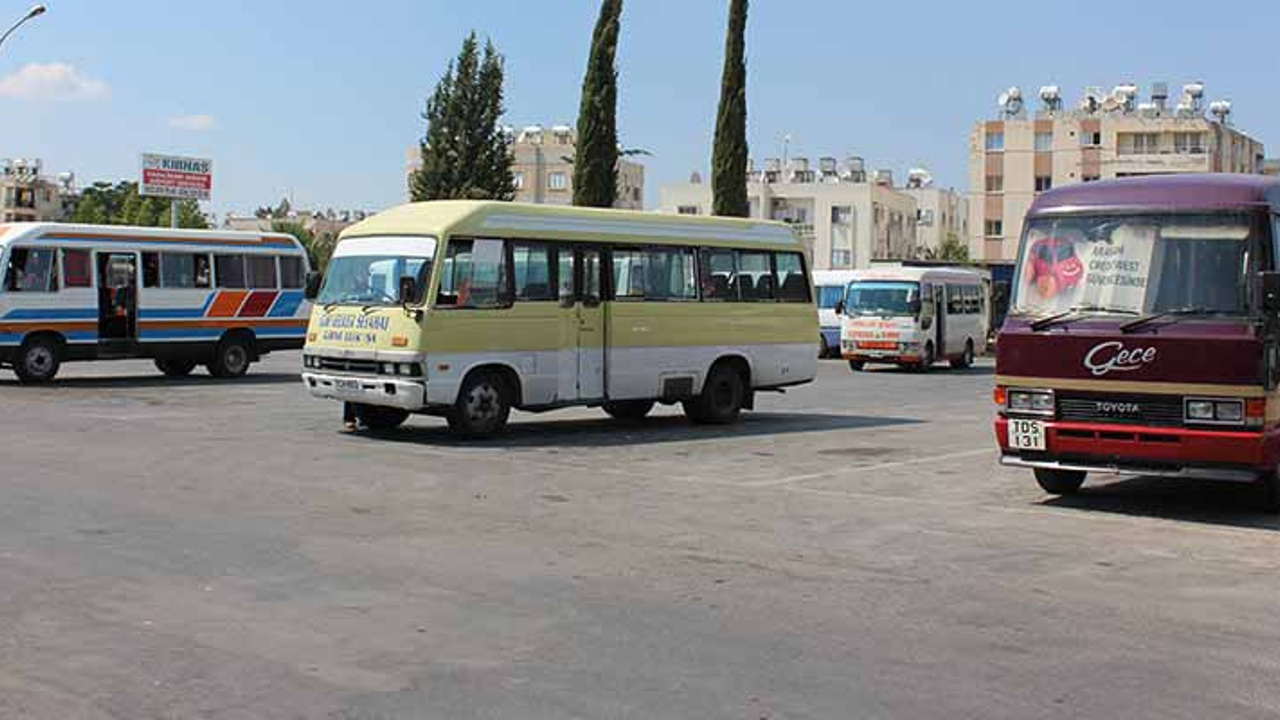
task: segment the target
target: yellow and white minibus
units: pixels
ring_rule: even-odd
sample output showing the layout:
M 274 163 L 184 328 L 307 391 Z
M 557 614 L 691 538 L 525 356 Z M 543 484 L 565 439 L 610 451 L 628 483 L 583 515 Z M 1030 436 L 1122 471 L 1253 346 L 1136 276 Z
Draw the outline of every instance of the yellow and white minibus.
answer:
M 488 436 L 503 430 L 512 408 L 539 411 L 574 405 L 599 406 L 616 418 L 639 419 L 657 403 L 682 403 L 687 414 L 697 422 L 727 423 L 753 405 L 754 393 L 809 382 L 815 377 L 816 316 L 803 248 L 787 226 L 778 223 L 492 202 L 440 201 L 396 207 L 348 228 L 341 236 L 322 287 L 309 287 L 316 299 L 304 352 L 304 383 L 313 395 L 357 404 L 364 423 L 375 430 L 396 427 L 412 413 L 446 416 L 453 431 L 466 436 Z
M 150 357 L 167 376 L 185 376 L 202 363 L 216 377 L 242 376 L 253 362 L 270 351 L 302 348 L 310 307 L 303 295 L 309 268 L 306 250 L 292 237 L 284 234 L 40 223 L 0 224 L 0 366 L 10 366 L 24 383 L 52 381 L 64 361 Z
M 927 372 L 940 360 L 948 360 L 953 368 L 968 368 L 977 354 L 985 349 L 989 325 L 990 283 L 983 273 L 966 268 L 932 267 L 888 267 L 856 271 L 838 311 L 842 317 L 841 342 L 842 354 L 854 371 L 861 371 L 868 362 L 886 362 Z

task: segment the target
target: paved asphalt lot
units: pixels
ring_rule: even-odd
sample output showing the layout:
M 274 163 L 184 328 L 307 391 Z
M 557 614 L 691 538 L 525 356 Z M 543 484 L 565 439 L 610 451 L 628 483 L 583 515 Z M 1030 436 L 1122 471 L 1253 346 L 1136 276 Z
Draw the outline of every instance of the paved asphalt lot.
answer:
M 1025 472 L 998 469 L 989 428 L 991 367 L 918 376 L 889 370 L 852 375 L 842 362 L 825 362 L 817 384 L 760 400 L 760 410 L 736 428 L 694 428 L 669 410 L 645 423 L 621 426 L 590 410 L 521 416 L 505 440 L 469 445 L 451 441 L 439 420 L 424 418 L 382 438 L 341 435 L 338 406 L 308 398 L 296 380 L 297 354 L 275 355 L 239 383 L 160 379 L 146 362 L 71 366 L 53 388 L 26 388 L 0 379 L 0 718 L 324 718 L 336 720 L 396 718 L 699 718 L 1249 718 L 1280 714 L 1280 520 L 1253 512 L 1249 489 L 1131 479 L 1092 482 L 1078 499 L 1050 502 Z

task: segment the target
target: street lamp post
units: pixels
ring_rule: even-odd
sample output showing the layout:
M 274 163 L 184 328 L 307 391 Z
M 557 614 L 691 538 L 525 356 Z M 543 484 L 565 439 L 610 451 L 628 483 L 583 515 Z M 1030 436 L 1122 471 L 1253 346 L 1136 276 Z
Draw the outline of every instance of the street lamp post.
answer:
M 0 36 L 0 46 L 2 46 L 5 40 L 21 26 L 25 23 L 43 14 L 47 11 L 47 7 L 41 4 L 32 7 L 27 13 Z

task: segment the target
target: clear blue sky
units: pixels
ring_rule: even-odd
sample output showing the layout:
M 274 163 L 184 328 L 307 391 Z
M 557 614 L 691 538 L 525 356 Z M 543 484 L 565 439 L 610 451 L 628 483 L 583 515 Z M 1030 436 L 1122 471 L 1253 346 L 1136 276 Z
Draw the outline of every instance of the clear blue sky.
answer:
M 491 37 L 507 58 L 507 120 L 513 124 L 573 122 L 597 1 L 468 0 L 290 1 L 47 0 L 51 11 L 22 29 L 0 51 L 0 156 L 43 157 L 49 171 L 75 170 L 82 181 L 135 177 L 140 151 L 149 150 L 212 156 L 216 164 L 215 211 L 247 211 L 291 193 L 299 206 L 380 208 L 403 200 L 403 152 L 423 131 L 417 112 L 470 28 Z M 779 154 L 782 135 L 793 135 L 792 154 L 864 155 L 874 167 L 929 166 L 942 183 L 964 187 L 967 134 L 974 120 L 992 115 L 997 92 L 1015 83 L 1031 96 L 1041 84 L 1058 83 L 1073 104 L 1084 86 L 1134 81 L 1145 90 L 1151 80 L 1205 80 L 1209 97 L 1234 100 L 1238 124 L 1280 154 L 1280 3 L 1270 0 L 1207 5 L 1185 1 L 1039 5 L 1023 2 L 855 2 L 851 0 L 755 0 L 749 27 L 749 132 L 754 158 Z M 625 145 L 648 149 L 648 202 L 656 203 L 658 186 L 707 168 L 720 73 L 726 2 L 714 0 L 628 0 L 621 39 L 619 126 Z M 0 18 L 6 24 L 30 6 L 30 0 L 0 0 Z

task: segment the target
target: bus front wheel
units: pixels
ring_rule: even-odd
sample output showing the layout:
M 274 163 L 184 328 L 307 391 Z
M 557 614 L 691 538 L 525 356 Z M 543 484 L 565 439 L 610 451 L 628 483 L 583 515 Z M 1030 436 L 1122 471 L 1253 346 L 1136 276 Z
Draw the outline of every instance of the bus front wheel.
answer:
M 59 343 L 51 337 L 38 337 L 25 342 L 13 364 L 14 372 L 23 383 L 46 383 L 52 381 L 59 371 L 61 360 L 61 349 Z
M 242 338 L 233 336 L 226 338 L 219 343 L 214 352 L 214 356 L 207 366 L 210 373 L 214 377 L 226 379 L 242 377 L 246 374 L 252 361 L 252 353 L 249 344 Z
M 865 367 L 865 362 L 858 360 L 849 360 L 848 362 L 850 369 L 854 372 L 858 372 L 862 371 Z
M 746 390 L 743 375 L 729 364 L 720 364 L 713 368 L 706 379 L 701 396 L 684 402 L 683 407 L 687 416 L 696 423 L 707 424 L 726 424 L 734 422 L 740 415 L 746 396 Z
M 1037 482 L 1045 492 L 1055 495 L 1071 495 L 1076 493 L 1084 483 L 1086 476 L 1086 472 L 1038 468 L 1033 471 Z
M 466 438 L 478 439 L 497 435 L 506 427 L 511 409 L 510 394 L 506 383 L 497 374 L 490 372 L 480 372 L 472 375 L 464 382 L 454 408 L 447 417 L 449 427 L 454 433 Z
M 1273 470 L 1260 476 L 1257 482 L 1261 493 L 1261 509 L 1268 513 L 1280 513 L 1280 472 Z

